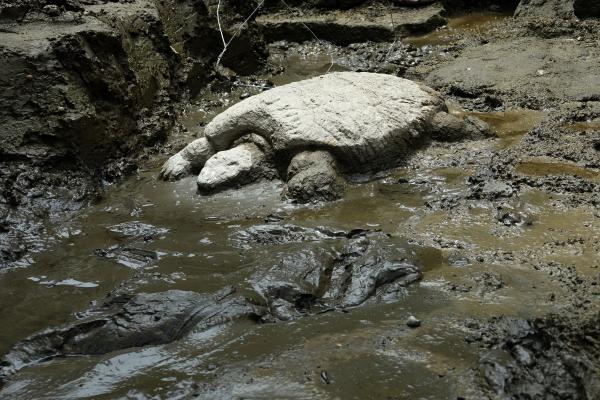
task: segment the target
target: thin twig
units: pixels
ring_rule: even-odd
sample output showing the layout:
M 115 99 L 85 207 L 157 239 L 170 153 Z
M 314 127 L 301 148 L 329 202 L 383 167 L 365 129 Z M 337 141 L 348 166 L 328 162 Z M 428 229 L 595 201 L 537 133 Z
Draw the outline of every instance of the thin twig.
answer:
M 240 24 L 238 28 L 226 43 L 224 35 L 221 25 L 220 20 L 220 16 L 219 12 L 220 10 L 221 0 L 219 2 L 217 8 L 217 20 L 224 47 L 222 51 L 217 58 L 216 66 L 217 70 L 224 55 L 228 48 L 231 43 L 240 32 L 245 25 L 256 13 L 263 5 L 265 0 L 261 0 L 257 6 L 249 16 Z
M 389 49 L 387 53 L 384 61 L 387 61 L 391 53 L 393 48 L 395 47 L 397 40 L 397 35 L 394 21 L 393 16 L 393 5 L 390 1 L 390 18 L 392 26 L 392 28 L 394 36 L 394 40 Z
M 220 19 L 220 14 L 221 0 L 218 1 L 216 16 L 217 16 L 217 21 L 223 44 L 226 49 L 227 46 L 225 39 L 221 24 Z

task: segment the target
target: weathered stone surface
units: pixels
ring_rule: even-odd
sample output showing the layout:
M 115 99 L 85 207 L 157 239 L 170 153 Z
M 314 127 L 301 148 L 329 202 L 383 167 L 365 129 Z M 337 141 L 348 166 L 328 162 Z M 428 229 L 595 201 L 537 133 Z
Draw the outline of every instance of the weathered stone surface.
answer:
M 295 153 L 304 149 L 317 148 L 330 151 L 344 167 L 355 169 L 365 166 L 377 166 L 396 163 L 398 159 L 413 150 L 427 138 L 429 123 L 437 112 L 445 110 L 444 102 L 437 93 L 412 81 L 381 74 L 343 72 L 329 74 L 275 88 L 240 102 L 219 115 L 205 127 L 206 138 L 217 150 L 227 149 L 235 139 L 251 131 L 265 138 L 272 146 L 276 154 Z
M 345 191 L 345 180 L 338 174 L 336 162 L 332 155 L 325 151 L 307 151 L 300 153 L 293 158 L 288 168 L 287 179 L 287 185 L 284 194 L 285 197 L 289 198 L 301 203 L 312 201 L 330 201 L 338 199 L 342 197 Z
M 171 180 L 190 170 L 186 163 L 201 166 L 210 148 L 220 152 L 213 156 L 202 169 L 198 181 L 201 192 L 210 192 L 228 187 L 237 187 L 261 178 L 275 178 L 265 159 L 277 160 L 279 169 L 283 170 L 288 160 L 293 159 L 287 174 L 288 185 L 286 195 L 301 202 L 313 200 L 332 200 L 343 196 L 344 182 L 338 173 L 376 171 L 396 166 L 433 137 L 439 140 L 455 140 L 467 137 L 480 137 L 485 135 L 485 124 L 472 120 L 459 119 L 446 115 L 447 107 L 438 93 L 418 83 L 389 75 L 372 73 L 340 72 L 281 86 L 251 97 L 236 104 L 214 118 L 205 128 L 205 140 L 194 142 L 166 163 L 161 176 Z M 191 152 L 189 147 L 202 147 L 203 152 Z M 244 142 L 248 142 L 230 150 L 226 150 Z M 261 151 L 268 155 L 264 160 Z
M 238 187 L 264 179 L 274 179 L 277 174 L 266 154 L 262 151 L 253 143 L 243 143 L 229 150 L 218 152 L 208 160 L 199 175 L 197 182 L 199 193 L 209 194 L 230 188 Z
M 446 110 L 445 104 L 437 93 L 415 82 L 383 74 L 343 72 L 330 74 L 278 87 L 245 100 L 231 107 L 216 117 L 205 129 L 205 138 L 196 140 L 166 162 L 161 172 L 162 179 L 176 179 L 193 172 L 193 167 L 201 168 L 213 152 L 226 150 L 239 138 L 250 133 L 254 133 L 264 138 L 277 158 L 282 159 L 304 150 L 317 148 L 330 151 L 345 170 L 375 169 L 393 166 L 428 139 L 432 119 L 438 112 Z
M 97 355 L 128 348 L 167 343 L 181 338 L 194 329 L 206 329 L 238 318 L 263 316 L 260 307 L 250 305 L 242 298 L 236 295 L 234 289 L 228 288 L 213 295 L 208 295 L 176 290 L 150 294 L 143 293 L 133 296 L 123 295 L 112 297 L 98 308 L 88 312 L 89 316 L 82 320 L 40 332 L 16 344 L 0 363 L 0 381 L 20 369 L 34 363 L 60 356 L 75 355 Z

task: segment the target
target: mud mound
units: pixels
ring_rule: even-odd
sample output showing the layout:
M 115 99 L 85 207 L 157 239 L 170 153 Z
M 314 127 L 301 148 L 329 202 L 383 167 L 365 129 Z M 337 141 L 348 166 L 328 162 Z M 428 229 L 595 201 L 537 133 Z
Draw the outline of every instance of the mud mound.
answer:
M 488 343 L 493 343 L 492 350 L 483 355 L 480 361 L 480 373 L 491 392 L 503 399 L 594 399 L 600 398 L 600 313 L 597 312 L 580 319 L 566 316 L 550 316 L 546 318 L 529 321 L 505 318 L 496 319 L 483 331 L 483 336 Z

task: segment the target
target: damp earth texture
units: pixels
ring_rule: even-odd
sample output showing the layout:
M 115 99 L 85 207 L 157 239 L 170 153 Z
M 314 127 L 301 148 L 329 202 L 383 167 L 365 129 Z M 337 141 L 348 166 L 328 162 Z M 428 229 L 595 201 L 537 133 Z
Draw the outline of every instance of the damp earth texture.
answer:
M 600 10 L 594 1 L 286 1 L 194 1 L 0 0 L 0 347 L 0 399 L 380 399 L 600 399 Z M 476 128 L 476 135 L 430 134 L 385 169 L 338 167 L 343 194 L 333 197 L 326 191 L 305 202 L 288 199 L 294 166 L 327 152 L 312 147 L 305 158 L 278 154 L 248 181 L 211 193 L 198 193 L 198 169 L 172 180 L 159 179 L 162 165 L 191 142 L 204 137 L 205 126 L 231 106 L 286 85 L 332 73 L 378 73 L 407 79 L 435 90 L 447 117 Z M 239 147 L 265 151 L 260 138 L 248 137 Z M 334 169 L 338 155 L 317 160 Z

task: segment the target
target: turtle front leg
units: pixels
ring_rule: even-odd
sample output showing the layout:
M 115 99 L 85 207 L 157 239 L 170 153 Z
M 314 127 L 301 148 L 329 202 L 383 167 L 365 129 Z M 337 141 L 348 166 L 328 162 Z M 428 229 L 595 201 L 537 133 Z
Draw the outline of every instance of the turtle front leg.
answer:
M 181 179 L 192 174 L 200 171 L 206 162 L 215 152 L 213 147 L 206 138 L 201 138 L 195 140 L 187 145 L 184 149 L 169 158 L 163 165 L 159 174 L 159 178 L 163 180 L 174 181 Z

